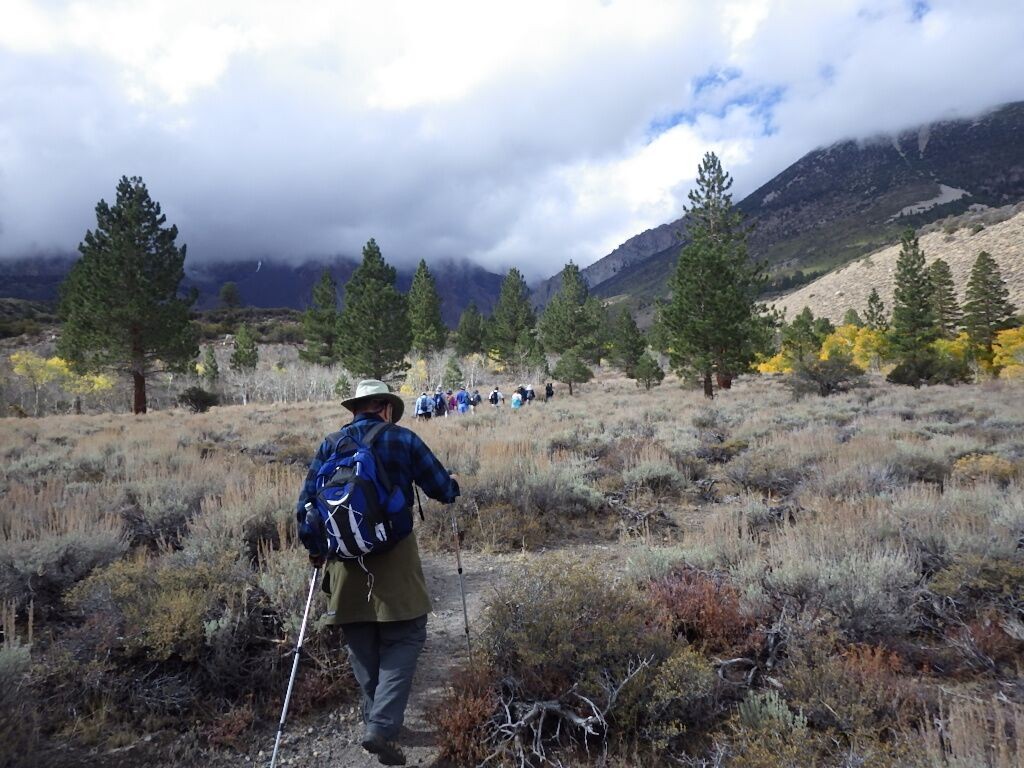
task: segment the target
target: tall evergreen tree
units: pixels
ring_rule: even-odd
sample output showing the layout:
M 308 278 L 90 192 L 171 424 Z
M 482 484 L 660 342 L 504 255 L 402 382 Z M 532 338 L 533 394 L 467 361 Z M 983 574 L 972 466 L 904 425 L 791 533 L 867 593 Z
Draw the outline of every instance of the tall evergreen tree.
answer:
M 901 250 L 897 261 L 890 338 L 893 351 L 902 361 L 918 361 L 929 357 L 929 345 L 939 337 L 932 297 L 932 289 L 923 253 L 913 230 L 907 230 L 901 237 Z
M 310 363 L 327 366 L 336 362 L 338 330 L 337 285 L 329 269 L 325 269 L 320 279 L 313 287 L 311 305 L 302 315 L 302 329 L 305 342 L 303 348 L 299 350 L 300 359 Z
M 815 318 L 810 308 L 805 306 L 789 325 L 784 326 L 781 333 L 781 344 L 784 357 L 794 368 L 805 366 L 818 359 L 822 344 L 827 336 L 835 331 L 834 325 L 826 318 Z
M 612 329 L 611 352 L 611 359 L 613 364 L 627 375 L 632 378 L 637 364 L 645 353 L 647 346 L 647 340 L 639 329 L 631 313 L 627 307 L 622 307 L 616 318 Z
M 230 368 L 234 371 L 240 373 L 249 373 L 254 372 L 258 364 L 259 356 L 257 342 L 255 336 L 247 324 L 243 323 L 239 327 L 236 333 L 232 353 L 230 359 Z
M 120 178 L 113 207 L 103 200 L 96 205 L 97 229 L 87 231 L 79 249 L 81 255 L 61 287 L 60 314 L 63 321 L 57 352 L 78 373 L 106 370 L 131 374 L 133 385 L 133 413 L 147 412 L 146 382 L 149 375 L 167 368 L 176 369 L 191 365 L 198 353 L 197 330 L 189 318 L 189 310 L 195 299 L 194 291 L 188 298 L 179 297 L 179 287 L 184 275 L 185 246 L 176 246 L 177 226 L 167 226 L 159 204 L 152 200 L 141 177 Z
M 470 302 L 460 317 L 455 336 L 455 350 L 458 355 L 463 356 L 484 352 L 485 326 L 484 319 L 474 302 Z
M 658 362 L 650 353 L 644 352 L 635 365 L 630 377 L 636 379 L 638 385 L 642 384 L 646 390 L 650 390 L 651 386 L 659 386 L 664 378 L 665 374 Z
M 871 330 L 876 330 L 884 331 L 888 329 L 888 320 L 884 305 L 876 289 L 873 288 L 868 298 L 864 317 L 866 327 Z
M 993 354 L 993 343 L 997 333 L 1012 326 L 1015 307 L 1010 303 L 1008 289 L 995 260 L 985 251 L 981 251 L 972 268 L 967 285 L 964 309 L 964 325 L 973 344 L 979 348 L 981 358 L 987 363 L 991 362 Z
M 707 153 L 698 170 L 697 187 L 689 193 L 687 229 L 690 241 L 682 250 L 675 273 L 670 279 L 671 299 L 663 305 L 661 321 L 665 327 L 670 345 L 670 362 L 678 370 L 697 370 L 703 378 L 705 397 L 714 397 L 712 378 L 714 370 L 725 377 L 748 369 L 765 334 L 764 308 L 757 300 L 765 282 L 763 268 L 749 259 L 741 214 L 734 208 L 729 190 L 733 182 L 714 153 Z
M 214 387 L 219 379 L 219 367 L 213 346 L 207 345 L 204 351 L 204 356 L 202 362 L 202 372 L 201 377 L 208 388 Z
M 932 304 L 938 330 L 940 337 L 947 339 L 955 339 L 962 321 L 962 312 L 956 297 L 955 286 L 949 264 L 939 257 L 928 268 L 928 277 L 932 293 Z
M 227 309 L 236 309 L 240 307 L 242 302 L 240 292 L 237 283 L 230 281 L 223 284 L 219 292 L 219 299 L 222 306 Z
M 525 281 L 520 272 L 515 268 L 511 268 L 502 283 L 498 300 L 489 324 L 487 342 L 489 347 L 501 362 L 515 364 L 525 350 L 521 349 L 524 339 L 529 339 L 535 320 L 529 299 L 529 291 Z
M 441 299 L 437 291 L 435 281 L 425 261 L 421 259 L 414 275 L 408 296 L 409 318 L 412 336 L 412 348 L 422 355 L 443 349 L 447 340 L 447 330 L 441 318 Z
M 856 327 L 863 327 L 864 323 L 856 309 L 851 307 L 844 314 L 842 321 L 842 325 L 852 325 Z
M 259 359 L 258 346 L 254 335 L 248 325 L 243 322 L 239 327 L 236 333 L 232 354 L 229 360 L 230 369 L 242 375 L 241 383 L 243 404 L 248 404 L 249 398 L 249 378 L 244 374 L 251 374 L 256 370 Z
M 403 359 L 410 349 L 412 340 L 406 298 L 395 288 L 396 270 L 386 263 L 376 242 L 371 238 L 363 249 L 363 261 L 346 284 L 344 292 L 344 305 L 339 317 L 337 351 L 338 357 L 347 369 L 358 376 L 386 379 L 405 370 L 408 366 Z
M 593 379 L 593 371 L 586 365 L 577 349 L 570 347 L 560 358 L 552 371 L 552 375 L 556 380 L 566 383 L 569 388 L 569 394 L 573 395 L 573 383 L 584 383 Z
M 599 334 L 602 324 L 603 307 L 599 300 L 590 296 L 588 286 L 577 265 L 569 261 L 562 270 L 560 291 L 551 299 L 538 321 L 537 326 L 540 340 L 545 350 L 555 353 L 562 353 L 571 347 L 576 347 L 584 358 L 595 362 L 600 359 L 601 349 Z

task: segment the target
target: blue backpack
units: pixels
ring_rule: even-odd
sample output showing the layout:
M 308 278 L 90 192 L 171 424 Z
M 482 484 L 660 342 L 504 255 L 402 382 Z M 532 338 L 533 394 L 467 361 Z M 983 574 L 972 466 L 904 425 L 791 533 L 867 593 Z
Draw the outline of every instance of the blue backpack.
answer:
M 330 457 L 318 470 L 315 480 L 316 495 L 314 503 L 306 503 L 306 519 L 299 527 L 299 538 L 311 554 L 357 560 L 365 555 L 386 551 L 411 533 L 413 524 L 411 505 L 406 502 L 402 489 L 393 486 L 378 457 L 372 452 L 372 443 L 390 424 L 382 421 L 370 428 L 361 440 L 343 430 L 328 437 L 335 445 Z

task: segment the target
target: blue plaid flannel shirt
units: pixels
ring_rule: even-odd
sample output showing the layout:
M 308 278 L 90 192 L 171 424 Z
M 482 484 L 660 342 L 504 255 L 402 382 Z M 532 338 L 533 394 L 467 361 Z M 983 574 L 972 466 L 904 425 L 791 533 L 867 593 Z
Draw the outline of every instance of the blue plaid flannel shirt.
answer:
M 430 498 L 445 503 L 452 503 L 460 494 L 459 485 L 416 433 L 404 428 L 393 425 L 379 434 L 373 443 L 372 450 L 379 458 L 393 485 L 400 487 L 409 505 L 413 505 L 414 499 L 412 485 L 414 481 Z M 305 518 L 305 505 L 316 498 L 315 478 L 320 467 L 333 453 L 339 433 L 352 434 L 361 439 L 371 426 L 382 420 L 378 415 L 366 413 L 356 416 L 351 423 L 324 440 L 311 463 L 296 506 L 296 516 L 300 524 Z

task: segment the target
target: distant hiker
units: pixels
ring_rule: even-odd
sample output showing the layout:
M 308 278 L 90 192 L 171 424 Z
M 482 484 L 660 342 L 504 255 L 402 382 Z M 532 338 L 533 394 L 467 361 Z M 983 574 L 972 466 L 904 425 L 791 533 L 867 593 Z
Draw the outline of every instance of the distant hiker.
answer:
M 520 385 L 520 386 L 516 388 L 515 393 L 519 394 L 520 398 L 525 402 L 526 396 L 526 389 L 524 385 Z
M 396 740 L 401 729 L 415 669 L 426 638 L 427 615 L 432 611 L 414 532 L 409 534 L 385 551 L 370 553 L 357 560 L 310 555 L 315 566 L 325 566 L 324 589 L 329 595 L 326 623 L 342 627 L 352 669 L 362 691 L 364 732 L 360 745 L 385 765 L 405 765 L 407 759 Z M 413 482 L 434 500 L 450 505 L 460 494 L 459 486 L 417 434 L 398 425 L 405 403 L 380 380 L 360 380 L 355 395 L 341 403 L 355 415 L 350 423 L 325 439 L 312 462 L 297 505 L 301 525 L 307 504 L 315 504 L 317 472 L 346 437 L 370 441 L 372 453 L 393 488 L 400 490 L 412 518 Z
M 513 411 L 517 411 L 522 407 L 523 403 L 523 398 L 518 389 L 512 394 L 511 400 L 511 407 Z
M 427 420 L 431 418 L 433 410 L 433 399 L 424 391 L 417 399 L 415 405 L 415 417 L 422 420 Z
M 535 393 L 532 384 L 527 384 L 525 390 L 524 400 L 525 404 L 529 405 L 535 398 Z
M 548 402 L 554 395 L 554 388 L 552 382 L 547 382 L 545 385 L 545 402 Z
M 489 401 L 494 408 L 499 408 L 501 403 L 504 401 L 504 397 L 497 386 L 495 386 L 488 398 Z
M 447 417 L 447 399 L 442 391 L 441 387 L 437 387 L 433 400 L 434 404 L 434 418 Z
M 447 396 L 447 403 L 448 411 L 453 413 L 456 412 L 457 407 L 457 403 L 456 398 L 452 391 L 453 390 L 448 389 L 446 394 Z
M 480 394 L 478 389 L 474 389 L 473 393 L 470 398 L 470 404 L 473 411 L 475 412 L 476 408 L 481 404 L 482 398 Z
M 468 412 L 470 407 L 470 397 L 464 386 L 461 386 L 455 396 L 456 405 L 459 414 L 464 414 Z

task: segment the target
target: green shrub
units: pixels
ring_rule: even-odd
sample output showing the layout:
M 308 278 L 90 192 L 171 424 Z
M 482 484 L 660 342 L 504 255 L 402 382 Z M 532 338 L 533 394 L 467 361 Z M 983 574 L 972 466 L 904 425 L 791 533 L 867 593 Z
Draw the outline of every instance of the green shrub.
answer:
M 658 494 L 670 494 L 677 493 L 685 488 L 687 484 L 687 479 L 676 467 L 664 462 L 646 461 L 624 472 L 622 477 L 624 485 L 629 489 L 645 489 Z
M 728 464 L 725 471 L 727 477 L 742 486 L 745 490 L 780 496 L 788 495 L 794 491 L 807 472 L 807 466 L 794 463 L 791 456 L 787 453 L 778 451 L 770 446 L 739 455 Z
M 0 594 L 13 602 L 19 612 L 33 602 L 36 611 L 44 617 L 57 610 L 65 592 L 96 569 L 104 566 L 120 558 L 127 548 L 123 537 L 118 531 L 97 530 L 89 532 L 75 532 L 35 539 L 0 542 Z
M 206 390 L 198 386 L 191 386 L 183 391 L 177 398 L 177 402 L 179 406 L 187 408 L 194 413 L 204 413 L 212 407 L 220 404 L 220 399 L 218 394 Z
M 853 363 L 851 358 L 840 354 L 834 354 L 825 360 L 818 359 L 799 363 L 793 373 L 784 380 L 796 397 L 800 397 L 809 394 L 816 394 L 823 397 L 850 391 L 852 389 L 865 385 L 864 370 Z
M 206 622 L 221 619 L 225 605 L 241 599 L 251 578 L 248 568 L 226 554 L 215 560 L 194 562 L 179 554 L 152 561 L 144 557 L 117 562 L 93 574 L 68 593 L 68 605 L 86 615 L 102 614 L 111 626 L 119 627 L 120 645 L 124 652 L 151 661 L 163 662 L 173 657 L 186 661 L 195 661 L 204 647 L 207 633 Z

